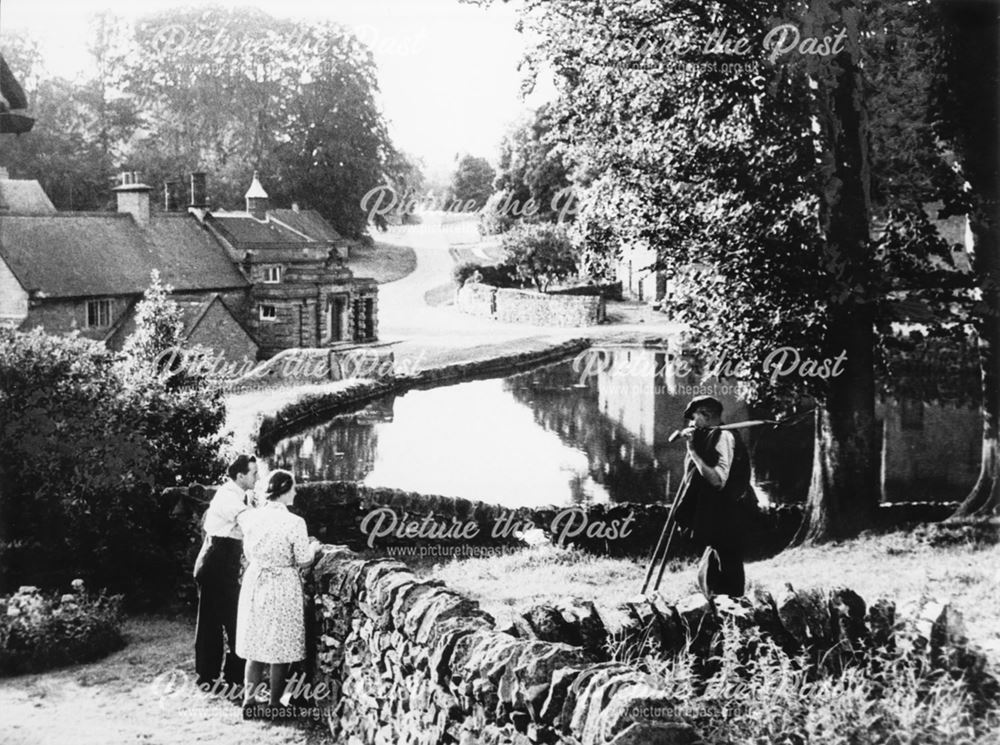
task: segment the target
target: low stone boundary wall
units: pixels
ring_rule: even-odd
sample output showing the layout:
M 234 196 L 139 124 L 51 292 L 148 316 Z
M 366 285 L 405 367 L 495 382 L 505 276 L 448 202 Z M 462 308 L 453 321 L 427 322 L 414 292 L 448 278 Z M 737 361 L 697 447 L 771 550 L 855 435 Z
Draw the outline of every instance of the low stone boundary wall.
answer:
M 514 289 L 498 289 L 496 295 L 496 319 L 507 323 L 520 323 L 543 326 L 589 326 L 604 322 L 606 315 L 606 307 L 604 298 L 599 296 L 554 295 Z
M 538 351 L 505 354 L 496 357 L 433 367 L 408 374 L 395 376 L 390 380 L 356 380 L 349 388 L 325 394 L 307 394 L 271 415 L 263 417 L 258 427 L 255 439 L 260 452 L 267 455 L 278 440 L 311 425 L 324 421 L 337 414 L 357 409 L 378 397 L 410 390 L 500 374 L 511 374 L 550 362 L 555 362 L 576 354 L 589 347 L 590 342 L 584 339 L 572 339 Z
M 670 510 L 670 505 L 664 503 L 646 504 L 625 502 L 605 504 L 601 503 L 572 508 L 579 514 L 557 518 L 569 508 L 555 505 L 532 510 L 532 520 L 537 527 L 545 531 L 551 541 L 560 545 L 579 548 L 595 554 L 614 556 L 644 556 L 650 554 L 658 541 Z M 787 547 L 794 537 L 802 521 L 804 506 L 799 504 L 762 508 L 746 516 L 742 533 L 747 559 L 759 559 L 775 555 Z M 876 529 L 885 530 L 945 520 L 958 506 L 958 502 L 901 502 L 880 504 L 876 514 Z M 671 546 L 669 556 L 692 558 L 704 548 L 677 531 Z M 615 529 L 627 525 L 629 533 L 625 536 L 618 535 Z
M 532 518 L 528 509 L 512 509 L 467 499 L 425 495 L 395 489 L 362 486 L 352 482 L 316 482 L 299 485 L 293 510 L 305 519 L 310 533 L 325 542 L 345 545 L 353 550 L 376 549 L 405 546 L 418 548 L 415 556 L 461 555 L 459 549 L 463 549 L 466 556 L 489 555 L 486 551 L 478 552 L 474 548 L 523 545 L 513 534 L 514 530 L 494 530 L 497 524 L 528 522 Z
M 491 318 L 495 317 L 495 300 L 497 288 L 488 285 L 472 282 L 467 282 L 456 291 L 456 306 L 463 312 L 475 316 Z
M 327 419 L 337 413 L 342 413 L 358 408 L 375 399 L 392 393 L 396 390 L 393 382 L 381 382 L 370 380 L 358 380 L 353 385 L 330 393 L 320 394 L 308 394 L 293 403 L 283 407 L 272 415 L 262 417 L 255 438 L 258 451 L 262 454 L 269 454 L 277 441 L 294 432 Z
M 223 383 L 229 391 L 243 391 L 297 384 L 362 379 L 381 381 L 392 379 L 394 371 L 394 357 L 392 348 L 385 344 L 365 344 L 330 348 L 300 348 L 285 350 L 270 359 L 260 362 L 242 377 L 225 379 Z
M 573 339 L 552 346 L 543 350 L 502 355 L 498 357 L 425 369 L 412 374 L 397 377 L 397 385 L 399 390 L 439 386 L 444 384 L 501 374 L 508 375 L 532 369 L 540 365 L 557 362 L 578 354 L 590 346 L 590 342 L 584 339 Z
M 663 657 L 685 649 L 707 664 L 720 650 L 720 631 L 728 618 L 740 629 L 756 628 L 791 654 L 805 652 L 821 669 L 836 670 L 873 653 L 905 656 L 914 663 L 964 676 L 979 690 L 997 691 L 982 654 L 968 644 L 958 615 L 946 604 L 924 599 L 899 613 L 892 602 L 880 599 L 869 605 L 851 589 L 787 591 L 777 599 L 760 590 L 751 598 L 716 598 L 714 607 L 697 595 L 670 606 L 657 594 L 605 610 L 584 601 L 533 608 L 510 631 L 501 631 L 477 603 L 435 581 L 419 579 L 398 561 L 364 559 L 342 547 L 326 546 L 309 579 L 313 600 L 313 684 L 333 692 L 325 712 L 335 741 L 361 744 L 418 743 L 563 743 L 567 745 L 638 745 L 642 743 L 695 743 L 699 735 L 675 714 L 676 699 L 637 665 L 609 660 L 610 639 L 618 646 L 653 641 Z
M 315 482 L 298 484 L 295 502 L 291 510 L 305 519 L 309 533 L 328 543 L 340 544 L 357 551 L 372 549 L 383 550 L 401 547 L 412 547 L 418 550 L 406 553 L 416 558 L 428 556 L 459 557 L 486 556 L 495 553 L 486 549 L 525 545 L 514 535 L 516 526 L 532 522 L 531 512 L 528 508 L 509 509 L 475 500 L 426 495 L 383 487 L 368 487 L 352 482 Z M 174 499 L 173 515 L 179 517 L 200 513 L 208 504 L 218 487 L 195 484 L 188 487 L 171 487 L 163 491 L 165 499 Z
M 498 321 L 543 326 L 556 326 L 571 327 L 597 325 L 606 319 L 606 302 L 602 295 L 550 294 L 518 289 L 498 288 L 472 282 L 468 282 L 457 291 L 456 303 L 459 310 L 474 315 L 493 318 Z

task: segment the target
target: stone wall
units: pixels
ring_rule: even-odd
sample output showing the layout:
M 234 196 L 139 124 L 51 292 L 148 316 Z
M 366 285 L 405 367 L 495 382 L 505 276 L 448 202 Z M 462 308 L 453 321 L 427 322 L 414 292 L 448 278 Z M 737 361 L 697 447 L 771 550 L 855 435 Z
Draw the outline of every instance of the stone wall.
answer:
M 540 293 L 526 290 L 498 288 L 468 281 L 457 293 L 457 307 L 463 312 L 508 323 L 518 323 L 541 326 L 565 326 L 570 327 L 595 325 L 605 320 L 606 303 L 602 296 Z
M 582 549 L 599 555 L 643 557 L 650 554 L 658 541 L 670 510 L 670 504 L 661 504 L 626 503 L 594 504 L 578 509 L 583 512 L 579 517 L 556 524 L 558 530 L 552 531 L 554 517 L 567 508 L 556 506 L 535 509 L 530 513 L 534 524 L 545 531 L 551 541 L 560 545 Z M 741 521 L 746 558 L 754 560 L 775 555 L 787 547 L 794 537 L 802 520 L 803 504 L 773 506 L 748 512 Z M 881 504 L 876 513 L 875 529 L 888 530 L 941 521 L 951 515 L 957 506 L 958 502 L 902 502 Z M 669 556 L 693 558 L 704 548 L 677 531 L 670 547 Z M 629 535 L 608 540 L 603 527 L 627 524 Z M 602 526 L 602 531 L 588 530 L 591 526 Z
M 605 320 L 605 302 L 604 297 L 563 295 L 550 295 L 523 290 L 507 289 L 498 289 L 496 297 L 496 319 L 504 322 L 546 326 L 584 326 L 595 325 Z
M 49 334 L 62 334 L 78 330 L 82 337 L 97 340 L 102 340 L 135 300 L 136 296 L 118 296 L 106 298 L 94 298 L 94 300 L 108 299 L 111 307 L 109 325 L 98 327 L 87 327 L 88 299 L 65 298 L 49 299 L 30 305 L 27 317 L 19 327 L 24 332 L 41 326 Z
M 360 376 L 352 387 L 330 393 L 306 394 L 273 414 L 262 417 L 255 439 L 265 453 L 278 440 L 310 425 L 324 421 L 338 414 L 353 410 L 378 397 L 413 389 L 431 387 L 493 375 L 510 374 L 575 355 L 588 347 L 590 342 L 582 339 L 572 339 L 538 351 L 510 353 L 489 358 L 416 369 L 395 375 L 391 349 L 374 346 L 359 348 L 374 355 L 368 363 L 359 363 L 350 369 Z M 235 387 L 262 387 L 281 381 L 279 376 L 260 375 Z M 295 350 L 295 356 L 311 355 L 316 362 L 322 361 L 315 355 L 321 355 L 328 350 Z M 345 350 L 336 350 L 330 355 L 341 354 Z M 281 364 L 277 358 L 273 364 Z
M 495 314 L 495 300 L 497 288 L 482 284 L 467 281 L 456 293 L 456 305 L 460 311 L 472 315 L 492 318 Z
M 985 658 L 967 642 L 958 614 L 946 604 L 925 599 L 899 612 L 891 601 L 867 602 L 847 588 L 798 592 L 790 588 L 778 598 L 759 590 L 750 598 L 716 597 L 714 607 L 698 595 L 671 605 L 655 594 L 614 608 L 601 608 L 582 600 L 531 608 L 511 628 L 501 631 L 477 603 L 433 580 L 419 579 L 401 563 L 385 559 L 364 559 L 342 547 L 326 546 L 310 575 L 314 659 L 309 666 L 314 683 L 334 692 L 325 702 L 327 722 L 335 741 L 354 744 L 427 743 L 560 743 L 576 745 L 638 745 L 642 743 L 694 743 L 699 734 L 678 719 L 671 694 L 637 665 L 610 660 L 612 650 L 638 644 L 665 658 L 685 648 L 706 665 L 727 637 L 719 634 L 728 618 L 740 629 L 756 629 L 791 655 L 804 653 L 822 670 L 840 670 L 872 653 L 904 656 L 913 664 L 963 674 L 980 690 L 996 691 L 996 680 L 986 671 Z

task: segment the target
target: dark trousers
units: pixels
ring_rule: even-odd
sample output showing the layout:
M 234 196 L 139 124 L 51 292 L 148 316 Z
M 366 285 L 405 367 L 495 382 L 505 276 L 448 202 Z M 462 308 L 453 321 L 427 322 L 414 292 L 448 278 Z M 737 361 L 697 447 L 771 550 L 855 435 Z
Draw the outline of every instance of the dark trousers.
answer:
M 708 546 L 705 550 L 700 561 L 698 572 L 699 585 L 705 595 L 726 595 L 736 597 L 744 595 L 745 591 L 745 573 L 741 551 L 728 547 Z
M 199 595 L 195 645 L 197 679 L 199 685 L 215 681 L 221 674 L 227 684 L 243 685 L 245 660 L 236 656 L 235 649 L 237 611 L 240 587 L 239 576 L 242 542 L 236 539 L 211 537 L 196 572 Z

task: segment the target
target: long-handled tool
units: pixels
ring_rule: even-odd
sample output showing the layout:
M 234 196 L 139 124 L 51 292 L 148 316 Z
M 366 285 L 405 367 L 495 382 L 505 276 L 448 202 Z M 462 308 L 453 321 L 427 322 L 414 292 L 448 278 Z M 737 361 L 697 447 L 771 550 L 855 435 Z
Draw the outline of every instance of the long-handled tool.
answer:
M 650 587 L 651 580 L 655 570 L 656 574 L 655 582 L 649 591 L 654 592 L 658 589 L 665 571 L 670 546 L 677 528 L 676 515 L 680 500 L 685 491 L 694 469 L 689 469 L 678 488 L 677 495 L 674 499 L 655 548 L 651 557 L 642 588 L 641 594 L 645 595 Z

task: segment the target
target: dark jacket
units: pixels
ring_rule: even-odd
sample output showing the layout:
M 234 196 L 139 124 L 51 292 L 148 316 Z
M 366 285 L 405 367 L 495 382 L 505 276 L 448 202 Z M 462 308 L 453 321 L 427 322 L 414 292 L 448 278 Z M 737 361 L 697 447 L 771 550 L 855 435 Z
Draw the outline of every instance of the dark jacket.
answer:
M 750 463 L 748 451 L 738 434 L 733 433 L 734 443 L 733 457 L 727 480 L 721 490 L 712 486 L 700 473 L 692 460 L 688 461 L 684 482 L 676 498 L 678 502 L 676 517 L 679 526 L 692 530 L 696 541 L 703 544 L 726 550 L 738 549 L 742 544 L 742 513 L 747 505 L 755 502 L 750 485 Z M 711 468 L 718 464 L 719 455 L 716 446 L 724 430 L 715 429 L 695 430 L 692 447 Z

